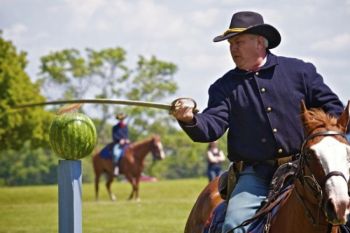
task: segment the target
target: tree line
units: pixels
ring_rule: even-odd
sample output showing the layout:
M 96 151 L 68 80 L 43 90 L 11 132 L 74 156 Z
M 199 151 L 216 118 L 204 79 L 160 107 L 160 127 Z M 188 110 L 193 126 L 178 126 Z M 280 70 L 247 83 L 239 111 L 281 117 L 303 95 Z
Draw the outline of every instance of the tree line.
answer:
M 13 106 L 29 102 L 39 102 L 58 99 L 101 98 L 110 98 L 163 102 L 167 102 L 175 96 L 178 89 L 175 77 L 178 67 L 171 62 L 160 60 L 155 56 L 147 57 L 140 55 L 134 67 L 127 66 L 127 53 L 123 48 L 117 47 L 98 50 L 87 48 L 83 51 L 68 49 L 53 52 L 41 57 L 39 77 L 34 81 L 25 71 L 28 62 L 26 53 L 18 50 L 11 41 L 4 39 L 0 30 L 0 180 L 0 185 L 52 184 L 57 182 L 57 171 L 58 159 L 50 149 L 48 133 L 50 124 L 57 110 L 58 106 L 27 108 L 16 110 Z M 111 141 L 111 128 L 116 121 L 114 117 L 117 112 L 125 112 L 128 116 L 131 141 L 137 141 L 154 134 L 160 135 L 167 155 L 166 159 L 157 163 L 147 159 L 146 174 L 165 179 L 171 179 L 204 176 L 206 167 L 205 156 L 207 145 L 202 143 L 193 143 L 178 126 L 176 121 L 165 111 L 147 108 L 116 105 L 94 105 L 83 105 L 81 111 L 93 118 L 98 134 L 98 143 L 95 152 Z M 91 161 L 91 155 L 83 159 L 83 182 L 92 182 L 93 176 Z M 224 150 L 226 144 L 222 139 L 219 143 Z

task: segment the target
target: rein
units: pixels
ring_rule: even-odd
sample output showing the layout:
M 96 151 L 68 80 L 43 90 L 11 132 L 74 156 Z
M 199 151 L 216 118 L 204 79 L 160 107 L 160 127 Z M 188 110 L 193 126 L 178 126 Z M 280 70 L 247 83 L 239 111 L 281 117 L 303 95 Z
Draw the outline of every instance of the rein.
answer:
M 308 217 L 310 218 L 313 225 L 319 225 L 319 221 L 320 211 L 322 209 L 323 191 L 326 181 L 333 176 L 341 176 L 347 182 L 346 178 L 342 172 L 338 171 L 331 171 L 324 177 L 320 183 L 315 179 L 314 175 L 309 176 L 305 176 L 303 172 L 299 172 L 300 178 L 299 176 L 302 185 L 306 184 L 313 192 L 313 195 L 316 199 L 318 203 L 318 210 L 317 219 L 313 216 L 311 210 L 307 206 L 305 201 L 301 195 L 296 188 L 296 193 L 299 200 L 301 202 L 305 209 Z M 305 147 L 308 142 L 313 139 L 320 136 L 324 137 L 329 136 L 341 136 L 347 140 L 346 136 L 343 132 L 337 131 L 333 131 L 329 130 L 327 131 L 323 131 L 308 135 L 305 140 L 304 140 L 300 151 L 301 151 L 299 163 L 299 168 L 301 169 L 304 167 L 301 165 L 305 164 L 308 169 L 311 173 L 310 166 L 308 162 L 308 158 L 310 155 L 310 153 L 306 151 Z M 312 183 L 305 181 L 307 177 Z

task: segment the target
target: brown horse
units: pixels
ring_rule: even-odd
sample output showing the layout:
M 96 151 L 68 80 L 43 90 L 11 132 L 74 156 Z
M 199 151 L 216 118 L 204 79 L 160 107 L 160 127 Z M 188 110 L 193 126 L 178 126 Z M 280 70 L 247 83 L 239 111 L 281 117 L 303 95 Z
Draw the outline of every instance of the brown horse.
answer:
M 350 147 L 346 139 L 345 135 L 349 122 L 350 100 L 345 110 L 338 119 L 330 116 L 318 109 L 307 110 L 304 103 L 301 104 L 302 116 L 305 132 L 307 136 L 302 146 L 300 155 L 298 159 L 298 171 L 294 176 L 291 190 L 287 198 L 281 201 L 279 210 L 265 226 L 266 232 L 275 233 L 322 233 L 330 232 L 335 233 L 340 231 L 340 224 L 345 224 L 347 214 L 349 214 L 349 197 L 348 193 L 349 171 Z M 213 181 L 204 188 L 192 209 L 186 224 L 185 233 L 202 233 L 208 225 L 216 206 L 223 201 L 217 194 L 218 190 L 217 181 Z
M 120 173 L 125 175 L 126 179 L 129 181 L 132 186 L 132 190 L 128 200 L 132 199 L 139 200 L 139 185 L 141 174 L 144 168 L 144 161 L 147 154 L 151 152 L 153 156 L 153 159 L 157 159 L 159 160 L 164 158 L 164 153 L 162 144 L 159 136 L 153 136 L 147 139 L 138 142 L 132 143 L 126 148 L 123 156 L 119 163 L 119 169 Z M 112 159 L 105 159 L 100 156 L 100 151 L 93 156 L 93 165 L 95 176 L 95 194 L 96 200 L 98 200 L 99 184 L 100 176 L 105 172 L 107 176 L 106 186 L 109 196 L 112 201 L 116 200 L 116 196 L 112 193 L 111 188 L 111 184 L 113 180 L 114 176 L 114 167 Z
M 211 217 L 212 213 L 217 206 L 223 201 L 224 201 L 221 197 L 218 189 L 219 177 L 217 177 L 209 183 L 202 191 L 196 201 L 191 211 L 186 224 L 184 232 L 187 233 L 202 233 L 206 226 L 210 225 Z

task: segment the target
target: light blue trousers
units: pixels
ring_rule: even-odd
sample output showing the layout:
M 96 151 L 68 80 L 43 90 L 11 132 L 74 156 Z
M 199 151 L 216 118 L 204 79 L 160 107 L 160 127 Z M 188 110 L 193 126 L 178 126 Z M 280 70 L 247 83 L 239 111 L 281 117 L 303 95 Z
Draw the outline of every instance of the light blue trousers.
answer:
M 114 145 L 113 150 L 113 160 L 116 165 L 118 163 L 120 158 L 122 154 L 123 149 L 122 146 L 121 147 L 118 143 Z
M 267 171 L 269 168 L 259 167 L 260 172 L 257 172 L 252 166 L 248 166 L 239 174 L 239 178 L 237 183 L 230 197 L 227 208 L 225 219 L 222 230 L 222 233 L 227 233 L 231 232 L 238 233 L 247 233 L 248 231 L 249 225 L 244 227 L 240 227 L 232 231 L 236 227 L 240 225 L 240 224 L 254 215 L 267 195 L 271 177 L 271 172 Z

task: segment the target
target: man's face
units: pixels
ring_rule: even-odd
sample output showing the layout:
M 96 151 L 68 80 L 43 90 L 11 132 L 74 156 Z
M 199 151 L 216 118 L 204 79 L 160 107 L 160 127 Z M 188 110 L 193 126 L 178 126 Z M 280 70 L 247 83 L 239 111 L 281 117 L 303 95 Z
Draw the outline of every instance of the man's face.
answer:
M 230 46 L 230 51 L 234 62 L 238 68 L 246 70 L 250 70 L 257 65 L 259 57 L 261 59 L 261 52 L 263 48 L 264 39 L 260 36 L 255 35 L 251 34 L 242 34 L 228 39 Z

